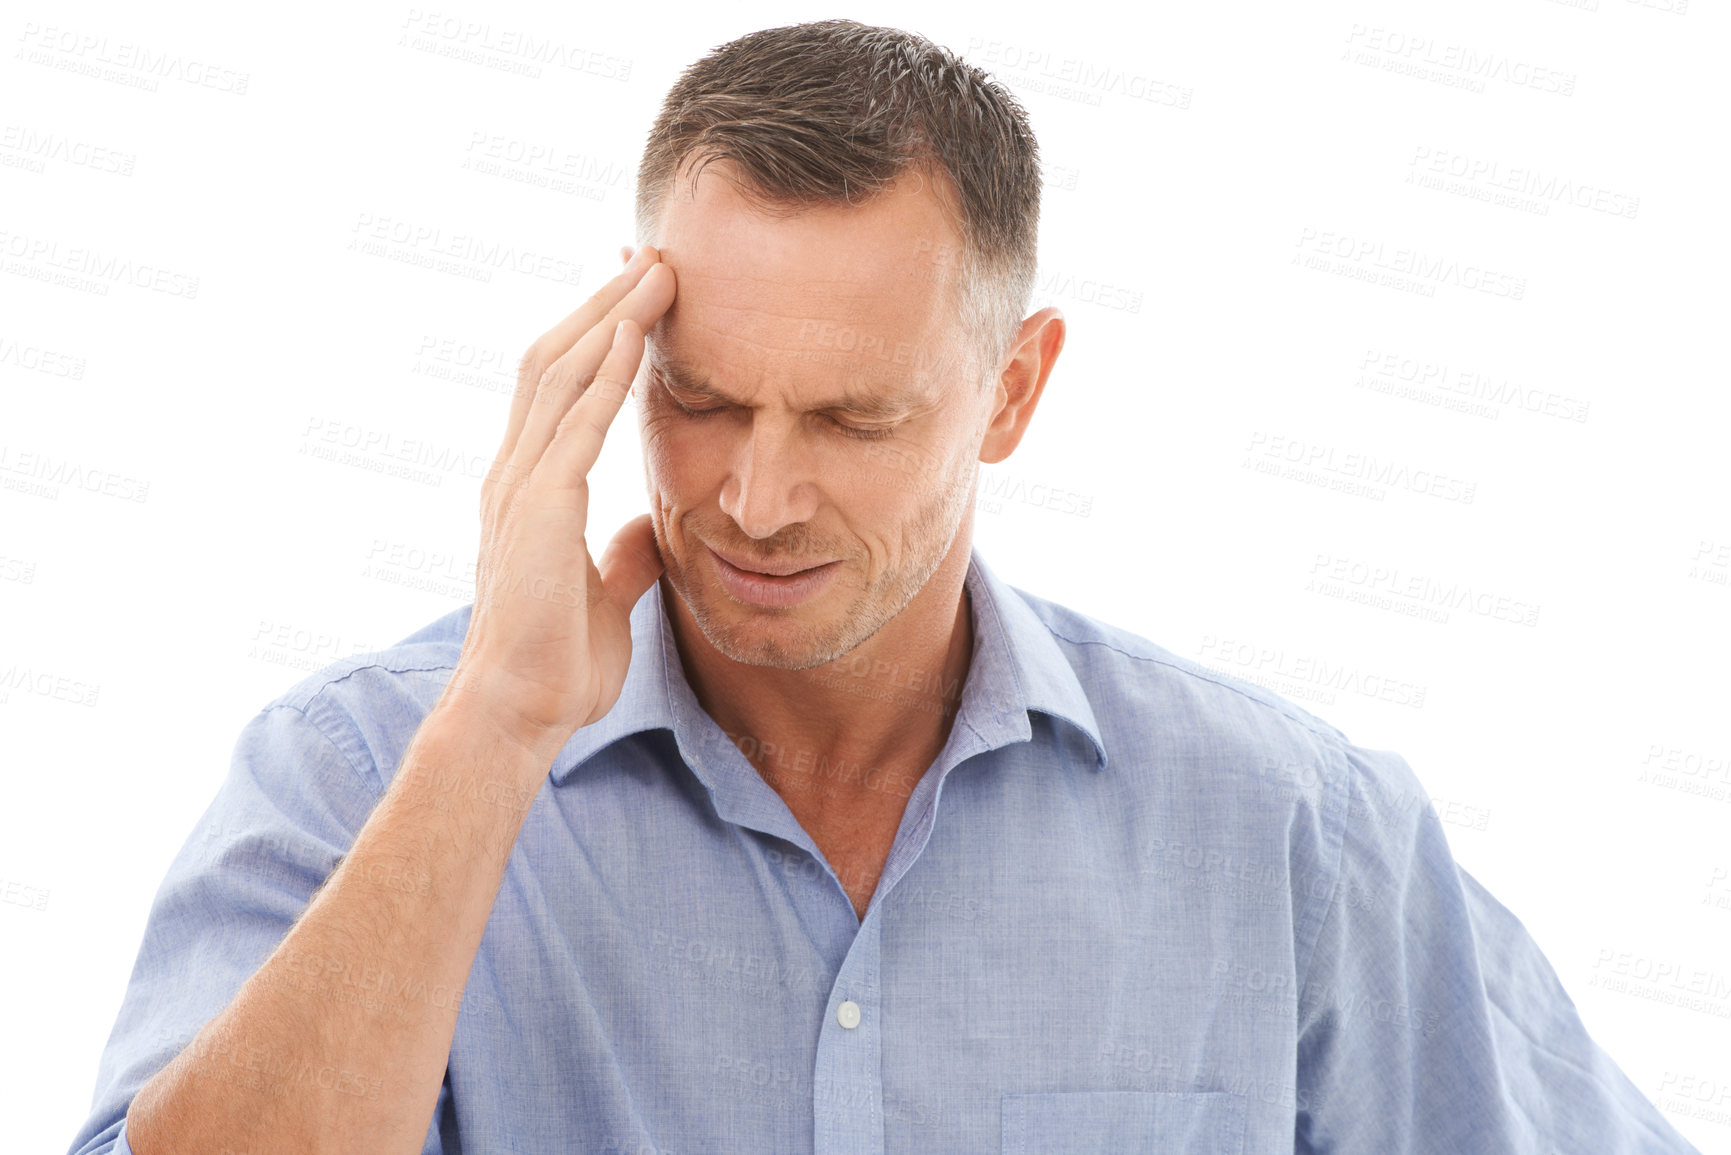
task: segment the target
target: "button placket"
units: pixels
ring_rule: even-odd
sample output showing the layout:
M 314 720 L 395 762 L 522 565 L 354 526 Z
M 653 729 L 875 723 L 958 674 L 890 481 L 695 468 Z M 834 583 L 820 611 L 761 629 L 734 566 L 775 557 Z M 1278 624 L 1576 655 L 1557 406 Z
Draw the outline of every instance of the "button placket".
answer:
M 813 1087 L 815 1151 L 820 1155 L 848 1155 L 862 1151 L 882 1151 L 884 1139 L 880 1022 L 874 1011 L 877 1002 L 881 943 L 878 914 L 870 909 L 837 975 L 831 994 L 834 1009 L 821 1020 Z

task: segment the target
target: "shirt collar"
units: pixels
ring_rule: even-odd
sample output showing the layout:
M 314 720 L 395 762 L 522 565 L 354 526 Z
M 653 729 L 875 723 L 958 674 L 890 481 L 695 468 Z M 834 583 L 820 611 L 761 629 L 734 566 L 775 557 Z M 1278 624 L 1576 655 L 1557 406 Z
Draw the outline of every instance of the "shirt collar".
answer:
M 1070 724 L 1090 740 L 1094 749 L 1094 769 L 1104 769 L 1107 759 L 1099 725 L 1079 678 L 1049 629 L 1019 591 L 998 579 L 974 547 L 964 581 L 972 602 L 974 649 L 955 726 L 968 728 L 980 737 L 982 751 L 1032 739 L 1028 710 L 1036 710 Z M 576 731 L 554 760 L 550 776 L 555 786 L 563 785 L 584 762 L 618 740 L 646 730 L 671 730 L 683 757 L 708 789 L 716 790 L 715 776 L 735 772 L 742 760 L 717 756 L 717 744 L 729 744 L 725 735 L 701 708 L 685 676 L 661 592 L 661 582 L 656 581 L 634 607 L 631 615 L 632 655 L 617 703 L 603 718 Z

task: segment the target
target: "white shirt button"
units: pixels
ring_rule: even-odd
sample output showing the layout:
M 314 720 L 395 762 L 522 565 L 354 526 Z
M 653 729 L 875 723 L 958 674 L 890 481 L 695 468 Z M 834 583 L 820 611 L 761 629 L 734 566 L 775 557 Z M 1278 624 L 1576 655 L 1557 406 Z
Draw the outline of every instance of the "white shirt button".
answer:
M 850 1000 L 840 1003 L 837 1012 L 837 1018 L 840 1025 L 846 1029 L 853 1029 L 857 1027 L 861 1019 L 861 1013 L 858 1004 Z

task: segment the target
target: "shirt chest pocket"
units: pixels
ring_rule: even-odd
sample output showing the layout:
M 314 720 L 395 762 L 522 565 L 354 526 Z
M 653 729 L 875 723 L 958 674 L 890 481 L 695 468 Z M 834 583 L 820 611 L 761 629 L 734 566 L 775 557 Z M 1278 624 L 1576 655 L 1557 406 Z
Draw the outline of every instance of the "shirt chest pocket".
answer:
M 1084 1153 L 1152 1152 L 1161 1155 L 1237 1155 L 1243 1151 L 1246 1103 L 1245 1097 L 1224 1091 L 1197 1092 L 1088 1091 L 1003 1094 L 1001 1098 L 1002 1155 L 1044 1155 L 1049 1152 Z

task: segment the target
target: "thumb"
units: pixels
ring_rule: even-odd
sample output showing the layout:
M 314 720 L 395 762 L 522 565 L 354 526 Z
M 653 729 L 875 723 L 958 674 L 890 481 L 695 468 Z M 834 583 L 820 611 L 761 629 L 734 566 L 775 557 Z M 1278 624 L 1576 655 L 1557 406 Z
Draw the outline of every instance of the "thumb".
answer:
M 662 574 L 664 565 L 655 540 L 651 513 L 643 513 L 625 524 L 613 537 L 604 550 L 597 568 L 608 599 L 628 614 L 647 590 Z

